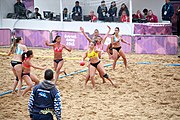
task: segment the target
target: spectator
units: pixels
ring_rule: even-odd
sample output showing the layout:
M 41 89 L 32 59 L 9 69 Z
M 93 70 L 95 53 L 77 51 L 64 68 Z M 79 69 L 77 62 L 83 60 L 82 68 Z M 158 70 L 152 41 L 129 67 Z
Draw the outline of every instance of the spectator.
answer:
M 39 7 L 38 9 L 36 6 L 35 11 L 32 15 L 32 18 L 35 19 L 42 19 L 42 17 L 40 13 L 39 12 Z
M 75 3 L 75 7 L 73 7 L 72 14 L 72 19 L 76 21 L 81 21 L 82 19 L 82 9 L 80 5 L 79 7 L 79 1 L 76 1 Z
M 94 11 L 90 11 L 91 22 L 96 22 L 97 21 L 97 17 L 94 13 Z
M 177 32 L 179 36 L 180 34 L 180 5 L 177 10 L 177 14 L 176 12 L 177 18 Z
M 133 17 L 133 19 L 143 19 L 144 18 L 139 9 L 137 12 Z
M 116 2 L 114 1 L 110 3 L 112 4 L 111 5 L 108 12 L 109 13 L 109 17 L 111 17 L 112 21 L 114 21 L 114 17 L 118 16 L 117 15 L 117 11 Z
M 121 6 L 121 7 L 118 14 L 120 18 L 120 16 L 121 16 L 123 11 L 125 11 L 127 16 L 129 17 L 129 11 L 126 5 L 125 4 L 124 2 Z
M 148 9 L 145 8 L 143 11 L 144 15 L 143 15 L 146 20 L 146 16 L 148 15 Z
M 122 11 L 122 16 L 121 14 L 120 21 L 123 22 L 129 22 L 129 18 L 126 13 L 126 11 Z
M 14 11 L 18 19 L 19 18 L 26 18 L 26 9 L 24 4 L 19 0 L 16 1 L 18 2 L 14 4 Z
M 107 15 L 107 8 L 104 0 L 102 2 L 101 0 L 101 4 L 98 8 L 97 11 L 98 15 L 98 19 L 104 21 L 107 16 L 106 13 Z
M 153 14 L 152 10 L 149 10 L 148 12 L 148 16 L 146 16 L 146 18 L 148 22 L 152 22 L 157 23 L 158 21 L 158 20 L 157 16 Z
M 174 13 L 174 9 L 171 3 L 170 4 L 170 0 L 165 0 L 166 3 L 163 5 L 162 10 L 162 20 L 167 21 L 171 21 L 171 19 Z
M 65 8 L 63 10 L 63 21 L 65 19 L 66 21 L 69 17 L 68 14 L 68 10 L 69 9 Z
M 28 105 L 28 109 L 30 113 L 31 120 L 53 120 L 53 115 L 51 114 L 55 113 L 57 120 L 61 120 L 61 99 L 60 94 L 55 85 L 52 81 L 53 79 L 53 71 L 50 69 L 49 69 L 45 71 L 44 79 L 46 79 L 38 85 L 34 87 L 34 88 L 30 96 L 30 99 Z

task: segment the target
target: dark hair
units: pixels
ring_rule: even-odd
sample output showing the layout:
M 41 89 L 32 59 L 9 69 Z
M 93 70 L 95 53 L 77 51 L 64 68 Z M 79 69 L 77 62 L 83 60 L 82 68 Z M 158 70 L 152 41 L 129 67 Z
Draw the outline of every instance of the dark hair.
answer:
M 145 8 L 143 11 L 143 13 L 148 12 L 148 9 Z
M 22 41 L 21 37 L 17 37 L 13 40 L 13 44 L 11 48 L 11 52 L 14 53 L 17 45 L 17 42 L 18 44 L 21 39 Z
M 35 10 L 39 10 L 40 9 L 36 7 Z
M 118 29 L 118 32 L 120 30 L 119 27 L 115 27 L 115 29 Z M 115 35 L 115 31 L 114 33 L 111 35 Z
M 124 4 L 126 10 L 127 8 L 127 7 L 125 3 L 122 3 L 121 6 L 121 8 Z
M 113 48 L 112 47 L 112 43 L 109 44 L 109 49 Z
M 66 8 L 62 9 L 65 10 L 69 10 Z
M 47 69 L 45 72 L 44 77 L 45 80 L 52 80 L 53 78 L 53 71 L 51 69 Z
M 33 51 L 32 50 L 28 50 L 28 51 L 23 53 L 22 56 L 22 61 L 24 61 L 26 57 L 29 58 L 31 54 L 32 55 L 33 55 Z M 26 56 L 25 57 L 25 55 L 26 55 Z
M 97 41 L 95 40 L 94 40 L 91 42 L 95 45 L 93 46 L 96 46 Z
M 114 28 L 119 30 L 119 27 L 116 27 Z
M 51 42 L 55 43 L 57 38 L 62 36 L 57 35 L 53 41 Z
M 106 3 L 104 2 L 106 1 L 102 0 L 101 3 Z
M 77 4 L 79 4 L 79 1 L 74 2 Z

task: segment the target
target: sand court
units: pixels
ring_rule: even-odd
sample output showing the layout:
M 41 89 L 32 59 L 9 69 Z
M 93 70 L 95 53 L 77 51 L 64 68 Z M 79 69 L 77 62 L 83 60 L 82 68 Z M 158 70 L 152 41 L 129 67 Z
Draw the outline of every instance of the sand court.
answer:
M 58 80 L 57 87 L 60 90 L 62 99 L 62 119 L 65 120 L 130 120 L 180 120 L 180 66 L 167 66 L 167 64 L 180 64 L 180 59 L 173 55 L 158 55 L 136 54 L 126 54 L 127 57 L 129 69 L 125 69 L 123 64 L 117 64 L 115 72 L 113 71 L 111 66 L 105 68 L 107 72 L 118 87 L 114 88 L 108 80 L 103 85 L 101 78 L 96 75 L 95 84 L 95 88 L 93 91 L 91 82 L 89 80 L 86 90 L 84 86 L 86 73 L 84 72 L 70 76 L 65 77 Z M 27 108 L 30 92 L 23 97 L 16 97 L 16 94 L 8 94 L 0 97 L 0 119 L 13 120 L 29 120 L 29 116 Z M 15 79 L 10 66 L 11 56 L 5 56 L 1 54 L 0 57 L 0 74 L 1 78 L 0 83 L 0 93 L 7 91 L 12 89 L 13 80 Z M 63 55 L 65 59 L 64 65 L 62 69 L 65 69 L 68 74 L 73 72 L 82 70 L 87 68 L 87 60 L 85 66 L 79 66 L 80 58 L 84 52 L 84 51 L 73 50 L 72 52 L 63 51 Z M 53 69 L 53 58 L 48 56 L 53 56 L 53 52 L 52 49 L 32 49 L 35 56 L 32 60 L 32 63 L 39 66 L 46 66 Z M 32 69 L 32 73 L 35 74 L 42 82 L 44 71 Z M 107 58 L 109 57 L 105 53 L 102 60 L 103 64 L 109 64 L 113 62 Z M 10 48 L 0 48 L 0 53 L 7 53 Z M 154 63 L 156 64 L 147 64 L 147 62 Z M 117 62 L 122 62 L 122 57 L 121 59 Z M 24 81 L 22 85 L 26 85 Z

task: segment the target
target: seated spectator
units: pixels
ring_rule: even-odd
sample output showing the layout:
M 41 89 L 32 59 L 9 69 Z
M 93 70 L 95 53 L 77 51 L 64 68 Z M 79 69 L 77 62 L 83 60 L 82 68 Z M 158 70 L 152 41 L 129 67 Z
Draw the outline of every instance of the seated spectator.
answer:
M 97 17 L 94 13 L 94 11 L 90 11 L 91 22 L 96 22 L 97 21 Z
M 76 1 L 75 3 L 75 7 L 73 7 L 72 14 L 72 19 L 76 21 L 82 21 L 82 9 L 80 5 L 79 7 L 79 1 Z
M 98 15 L 98 19 L 104 21 L 106 20 L 104 19 L 108 16 L 106 15 L 107 13 L 107 8 L 104 0 L 102 2 L 101 0 L 101 5 L 98 7 L 97 11 Z
M 123 22 L 129 22 L 130 21 L 128 15 L 127 17 L 126 11 L 122 11 L 122 16 L 121 14 L 120 21 Z
M 108 12 L 109 13 L 109 17 L 111 17 L 112 21 L 114 21 L 114 17 L 118 16 L 117 15 L 117 11 L 116 2 L 114 1 L 110 3 L 112 4 L 111 5 Z
M 32 15 L 32 18 L 35 19 L 42 19 L 42 17 L 40 13 L 39 12 L 39 7 L 38 9 L 36 6 L 35 11 Z
M 143 11 L 144 14 L 143 15 L 146 20 L 146 16 L 148 15 L 148 9 L 145 8 Z
M 137 12 L 133 17 L 133 19 L 143 19 L 144 18 L 139 9 Z
M 124 2 L 121 6 L 121 7 L 118 14 L 119 18 L 121 16 L 123 11 L 125 11 L 127 16 L 129 17 L 129 11 L 126 5 L 125 4 Z
M 146 16 L 147 21 L 149 22 L 153 22 L 157 23 L 158 21 L 158 20 L 157 16 L 153 14 L 152 10 L 149 10 L 148 12 L 148 16 Z
M 63 20 L 67 20 L 69 18 L 68 14 L 68 10 L 69 9 L 65 8 L 63 10 Z
M 14 11 L 16 15 L 17 18 L 26 18 L 26 9 L 24 4 L 19 0 L 16 1 L 18 2 L 14 4 Z

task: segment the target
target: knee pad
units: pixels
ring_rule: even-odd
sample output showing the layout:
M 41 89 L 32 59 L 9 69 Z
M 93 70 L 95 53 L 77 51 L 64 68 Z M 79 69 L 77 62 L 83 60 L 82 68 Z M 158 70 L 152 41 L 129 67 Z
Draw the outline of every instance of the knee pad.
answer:
M 109 78 L 108 74 L 107 73 L 102 76 L 105 78 Z
M 16 81 L 19 81 L 18 77 L 16 75 Z

